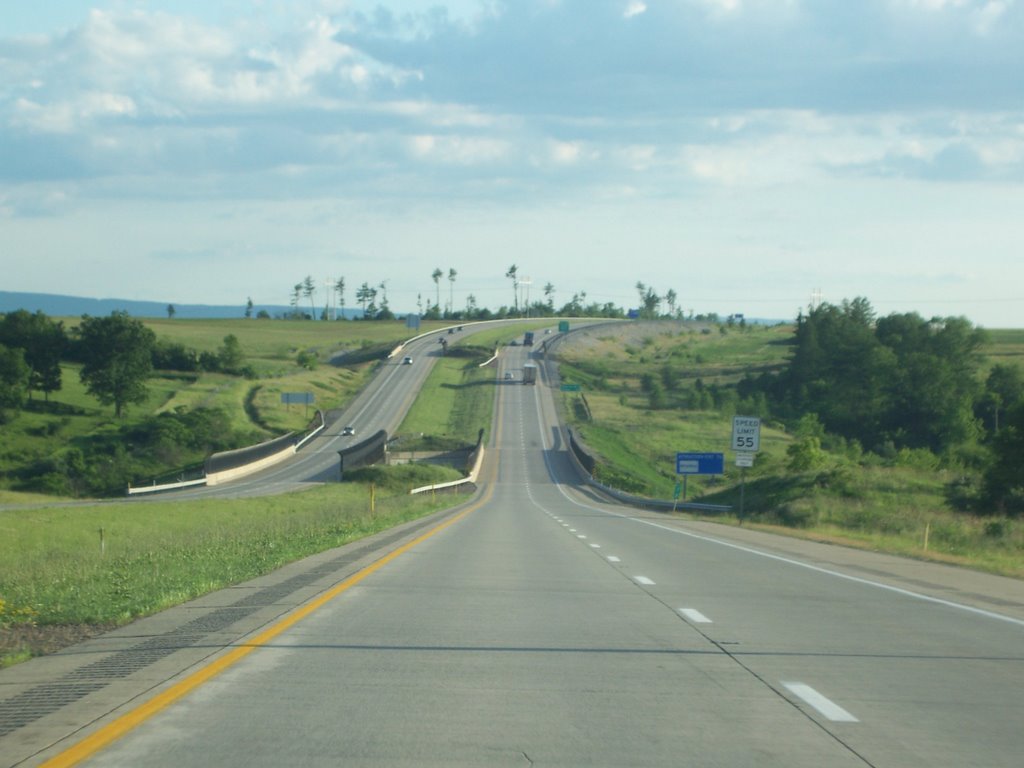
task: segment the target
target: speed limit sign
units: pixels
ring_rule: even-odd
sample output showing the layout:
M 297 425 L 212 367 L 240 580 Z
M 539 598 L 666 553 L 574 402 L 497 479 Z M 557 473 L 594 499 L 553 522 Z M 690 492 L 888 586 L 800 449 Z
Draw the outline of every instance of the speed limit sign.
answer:
M 750 452 L 759 452 L 760 432 L 760 418 L 756 417 L 735 416 L 733 422 L 731 449 L 735 451 Z

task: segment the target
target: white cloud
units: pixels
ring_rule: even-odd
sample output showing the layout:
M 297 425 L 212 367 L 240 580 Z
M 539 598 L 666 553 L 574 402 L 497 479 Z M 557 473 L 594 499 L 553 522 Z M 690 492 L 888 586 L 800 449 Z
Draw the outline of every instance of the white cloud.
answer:
M 739 11 L 742 7 L 742 0 L 698 0 L 704 5 L 714 12 L 729 14 Z
M 986 35 L 990 33 L 1010 7 L 1010 3 L 1006 0 L 990 0 L 974 13 L 974 27 L 976 32 L 981 35 Z
M 508 156 L 510 148 L 504 141 L 494 139 L 466 136 L 416 135 L 409 140 L 413 155 L 421 159 L 446 164 L 468 166 L 489 165 L 502 160 Z
M 623 16 L 628 19 L 636 17 L 643 14 L 647 11 L 647 4 L 641 0 L 631 0 L 623 12 Z
M 106 117 L 129 117 L 137 114 L 137 106 L 132 98 L 120 94 L 97 92 L 85 92 L 70 101 L 58 101 L 45 104 L 37 103 L 25 98 L 19 98 L 15 102 L 11 123 L 47 133 L 70 133 L 81 126 L 83 122 Z
M 582 148 L 580 144 L 576 142 L 552 141 L 549 150 L 549 155 L 552 161 L 558 165 L 574 165 L 582 159 Z

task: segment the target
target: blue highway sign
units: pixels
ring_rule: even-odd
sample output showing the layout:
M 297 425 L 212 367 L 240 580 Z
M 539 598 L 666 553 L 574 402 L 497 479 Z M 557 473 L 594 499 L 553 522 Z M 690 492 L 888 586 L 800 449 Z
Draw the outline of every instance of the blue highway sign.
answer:
M 699 474 L 724 474 L 724 453 L 677 453 L 676 460 L 676 474 L 686 475 Z

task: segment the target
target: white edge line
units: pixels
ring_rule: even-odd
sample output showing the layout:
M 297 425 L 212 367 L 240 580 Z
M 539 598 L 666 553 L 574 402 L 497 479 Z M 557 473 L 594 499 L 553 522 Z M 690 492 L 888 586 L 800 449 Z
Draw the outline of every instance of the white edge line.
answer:
M 556 487 L 564 498 L 575 506 L 657 528 L 677 534 L 788 564 L 867 586 L 873 587 L 911 598 L 1024 627 L 1024 620 L 957 602 L 943 599 L 895 586 L 847 574 L 741 545 L 667 526 L 651 521 L 646 520 L 581 503 L 572 497 L 560 483 L 555 483 Z M 544 460 L 550 477 L 554 480 L 554 474 L 550 458 L 545 451 Z M 539 398 L 535 398 L 539 422 L 544 423 Z M 545 448 L 549 448 L 549 435 L 545 429 L 542 442 Z M 619 562 L 618 558 L 608 558 L 610 562 Z M 532 493 L 528 490 L 532 502 Z

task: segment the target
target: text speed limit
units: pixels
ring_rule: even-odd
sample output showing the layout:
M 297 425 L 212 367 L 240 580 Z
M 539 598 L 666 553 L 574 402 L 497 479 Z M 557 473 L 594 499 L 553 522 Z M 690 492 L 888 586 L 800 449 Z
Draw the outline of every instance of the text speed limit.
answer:
M 754 452 L 759 451 L 760 437 L 760 417 L 735 416 L 733 422 L 731 449 L 735 451 Z

